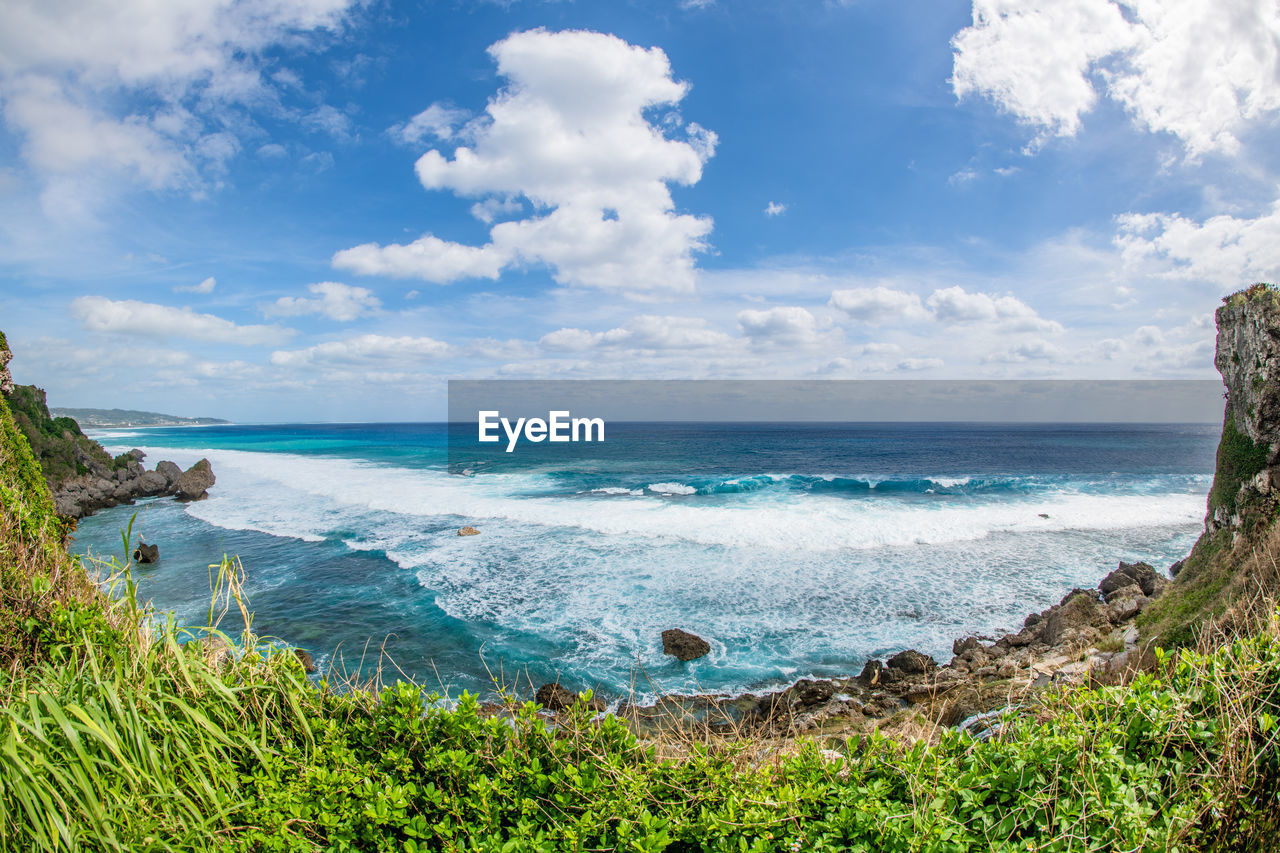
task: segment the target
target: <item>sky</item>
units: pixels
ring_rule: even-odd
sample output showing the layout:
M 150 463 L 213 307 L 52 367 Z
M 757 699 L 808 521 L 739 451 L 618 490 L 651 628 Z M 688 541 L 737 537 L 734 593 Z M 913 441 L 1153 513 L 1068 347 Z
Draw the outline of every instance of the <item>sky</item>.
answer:
M 744 0 L 170 0 L 0 0 L 0 324 L 14 351 L 14 378 L 46 388 L 51 406 L 132 408 L 250 422 L 434 420 L 444 416 L 447 379 L 1215 379 L 1213 312 L 1227 293 L 1280 276 L 1280 3 L 1275 0 L 791 0 L 785 3 Z

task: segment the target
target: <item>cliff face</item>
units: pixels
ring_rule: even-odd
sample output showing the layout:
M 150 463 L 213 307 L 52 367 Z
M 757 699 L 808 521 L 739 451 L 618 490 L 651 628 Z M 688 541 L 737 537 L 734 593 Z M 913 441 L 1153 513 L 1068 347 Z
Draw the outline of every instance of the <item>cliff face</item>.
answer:
M 1223 430 L 1217 452 L 1214 479 L 1208 500 L 1205 530 L 1165 595 L 1138 618 L 1144 637 L 1165 646 L 1190 644 L 1207 625 L 1222 633 L 1251 630 L 1251 604 L 1280 588 L 1277 569 L 1280 559 L 1280 471 L 1280 293 L 1272 286 L 1259 284 L 1228 297 L 1216 313 L 1217 341 L 1215 363 L 1226 384 Z
M 1275 516 L 1274 488 L 1280 485 L 1280 365 L 1280 294 L 1266 285 L 1257 285 L 1234 295 L 1216 312 L 1217 340 L 1215 363 L 1227 387 L 1222 438 L 1218 450 L 1214 484 L 1209 500 L 1206 530 L 1209 534 L 1225 528 L 1238 531 Z

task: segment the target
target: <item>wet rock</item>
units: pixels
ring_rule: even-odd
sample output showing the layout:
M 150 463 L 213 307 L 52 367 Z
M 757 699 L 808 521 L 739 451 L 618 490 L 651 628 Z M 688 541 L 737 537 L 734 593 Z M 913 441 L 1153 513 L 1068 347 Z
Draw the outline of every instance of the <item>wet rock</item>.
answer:
M 970 651 L 982 647 L 977 637 L 969 636 L 964 638 L 956 640 L 953 644 L 953 655 L 961 656 Z
M 457 531 L 457 536 L 472 536 L 479 535 L 480 531 L 472 526 L 464 526 Z
M 709 643 L 696 635 L 677 628 L 662 631 L 663 654 L 675 656 L 679 661 L 689 661 L 705 656 L 710 652 L 711 648 Z
M 294 648 L 293 653 L 303 667 L 305 672 L 309 674 L 316 673 L 317 669 L 310 654 L 305 650 L 298 648 Z
M 132 555 L 133 562 L 137 564 L 149 564 L 157 562 L 159 557 L 158 545 L 154 544 L 139 543 Z
M 185 502 L 202 500 L 207 497 L 207 490 L 214 485 L 216 479 L 212 471 L 210 462 L 206 459 L 201 459 L 181 475 L 176 487 L 176 495 L 179 500 Z

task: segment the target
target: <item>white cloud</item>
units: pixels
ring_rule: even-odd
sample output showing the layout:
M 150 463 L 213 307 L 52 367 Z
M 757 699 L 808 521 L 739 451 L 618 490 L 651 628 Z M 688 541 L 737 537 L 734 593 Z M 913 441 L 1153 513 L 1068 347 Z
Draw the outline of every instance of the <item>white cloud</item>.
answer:
M 997 297 L 984 293 L 969 293 L 959 286 L 936 290 L 926 301 L 926 306 L 938 322 L 956 324 L 979 322 L 995 323 L 1010 331 L 1062 332 L 1063 328 L 1058 322 L 1041 319 L 1035 310 L 1012 295 Z
M 816 343 L 821 336 L 817 319 L 806 308 L 795 306 L 780 306 L 764 310 L 747 309 L 738 313 L 737 320 L 745 335 L 757 344 L 777 344 L 807 346 Z
M 208 294 L 213 292 L 216 286 L 216 279 L 210 276 L 195 285 L 174 287 L 175 292 L 186 292 L 202 294 Z
M 764 210 L 765 215 L 771 217 L 775 217 L 785 213 L 788 205 L 771 201 L 770 201 Z
M 287 367 L 322 366 L 326 367 L 345 366 L 355 367 L 384 362 L 422 361 L 437 358 L 447 353 L 450 348 L 447 343 L 428 337 L 403 336 L 399 337 L 367 334 L 347 339 L 327 342 L 298 350 L 277 350 L 271 354 L 270 360 L 273 365 Z
M 710 328 L 705 319 L 676 316 L 638 315 L 623 325 L 603 332 L 592 332 L 578 328 L 563 328 L 544 335 L 539 341 L 539 346 L 546 351 L 561 352 L 583 352 L 590 350 L 609 348 L 658 351 L 699 349 L 731 345 L 734 339 L 723 332 Z
M 447 106 L 440 103 L 433 103 L 426 109 L 412 117 L 409 121 L 388 127 L 388 134 L 401 143 L 411 146 L 418 145 L 430 136 L 443 141 L 453 138 L 458 127 L 469 118 L 470 114 L 466 111 Z
M 1228 215 L 1219 215 L 1197 222 L 1177 214 L 1128 214 L 1118 217 L 1119 231 L 1115 240 L 1128 267 L 1171 278 L 1209 281 L 1222 293 L 1233 291 L 1254 281 L 1280 279 L 1280 199 L 1268 211 L 1255 218 L 1239 218 Z
M 470 210 L 474 217 L 487 224 L 491 224 L 496 219 L 510 216 L 522 212 L 524 206 L 518 199 L 509 197 L 505 198 L 491 197 L 473 205 Z
M 338 28 L 353 0 L 273 0 L 261 4 L 223 0 L 154 3 L 147 0 L 60 0 L 10 0 L 4 4 L 4 26 L 0 28 L 0 88 L 4 90 L 3 118 L 24 139 L 23 156 L 49 183 L 45 210 L 52 210 L 70 175 L 82 180 L 119 174 L 148 188 L 194 188 L 208 169 L 218 174 L 240 144 L 228 131 L 227 107 L 270 102 L 281 84 L 263 76 L 260 56 L 277 44 L 301 45 L 310 33 Z M 311 118 L 333 127 L 334 117 L 321 107 Z
M 957 95 L 984 94 L 1004 110 L 1048 135 L 1073 136 L 1080 128 L 1082 116 L 1095 108 L 1100 87 L 1142 127 L 1178 136 L 1192 157 L 1210 151 L 1234 152 L 1239 146 L 1238 134 L 1252 121 L 1273 116 L 1280 108 L 1280 5 L 1246 0 L 1123 0 L 973 0 L 973 25 L 955 35 L 953 87 Z
M 249 346 L 278 344 L 295 334 L 294 330 L 275 325 L 239 325 L 211 314 L 197 313 L 188 307 L 178 308 L 131 300 L 114 301 L 100 296 L 82 296 L 70 303 L 72 312 L 86 331 L 136 335 L 145 338 L 165 338 L 172 337 Z
M 896 365 L 896 369 L 903 372 L 912 371 L 919 371 L 939 368 L 945 365 L 943 360 L 938 358 L 929 357 L 927 358 L 910 358 L 902 360 Z
M 376 312 L 381 306 L 380 300 L 367 288 L 350 286 L 336 282 L 320 282 L 308 286 L 309 292 L 316 294 L 316 298 L 282 297 L 262 308 L 267 315 L 290 316 L 317 314 L 342 322 L 348 322 Z
M 829 304 L 849 315 L 853 319 L 872 324 L 891 322 L 903 322 L 926 319 L 928 315 L 918 295 L 882 286 L 866 288 L 841 289 L 832 292 Z
M 673 79 L 665 52 L 631 45 L 614 36 L 582 31 L 551 32 L 536 30 L 513 34 L 488 49 L 509 84 L 487 106 L 485 117 L 470 124 L 470 145 L 458 145 L 451 158 L 435 149 L 422 155 L 414 170 L 427 190 L 449 190 L 461 196 L 527 199 L 536 213 L 526 218 L 493 225 L 486 245 L 474 246 L 444 241 L 428 233 L 408 246 L 367 244 L 336 253 L 333 265 L 359 273 L 412 277 L 443 283 L 464 277 L 496 278 L 503 269 L 516 264 L 544 264 L 552 270 L 556 282 L 626 292 L 691 291 L 694 284 L 694 255 L 703 249 L 712 220 L 676 212 L 668 184 L 690 185 L 699 181 L 703 164 L 714 152 L 716 135 L 693 123 L 683 124 L 677 116 L 657 127 L 644 114 L 653 107 L 678 104 L 689 87 Z

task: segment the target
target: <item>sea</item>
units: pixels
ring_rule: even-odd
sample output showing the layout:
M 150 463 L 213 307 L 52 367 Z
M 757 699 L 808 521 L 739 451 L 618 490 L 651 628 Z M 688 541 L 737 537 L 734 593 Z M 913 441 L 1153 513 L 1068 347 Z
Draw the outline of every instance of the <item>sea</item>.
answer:
M 131 568 L 140 596 L 191 627 L 209 622 L 211 569 L 226 555 L 241 559 L 254 633 L 307 649 L 321 669 L 334 674 L 411 678 L 445 697 L 506 691 L 522 695 L 551 680 L 613 700 L 647 701 L 664 694 L 760 692 L 805 678 L 857 674 L 866 660 L 912 647 L 945 662 L 957 636 L 1000 636 L 1076 587 L 1091 587 L 1120 561 L 1146 560 L 1162 570 L 1186 554 L 1202 529 L 1219 428 L 1215 425 L 906 423 L 610 423 L 605 442 L 546 452 L 502 452 L 451 466 L 448 424 L 282 424 L 101 430 L 93 435 L 114 453 L 141 448 L 149 466 L 168 458 L 185 468 L 204 456 L 218 479 L 206 500 L 183 505 L 165 497 L 104 510 L 79 522 L 74 550 L 98 558 L 123 556 L 122 530 L 160 546 L 159 563 Z M 686 664 L 662 653 L 661 631 L 687 629 L 710 642 L 711 654 Z M 233 633 L 240 627 L 234 606 L 221 626 Z M 456 535 L 463 525 L 478 528 L 477 536 Z

